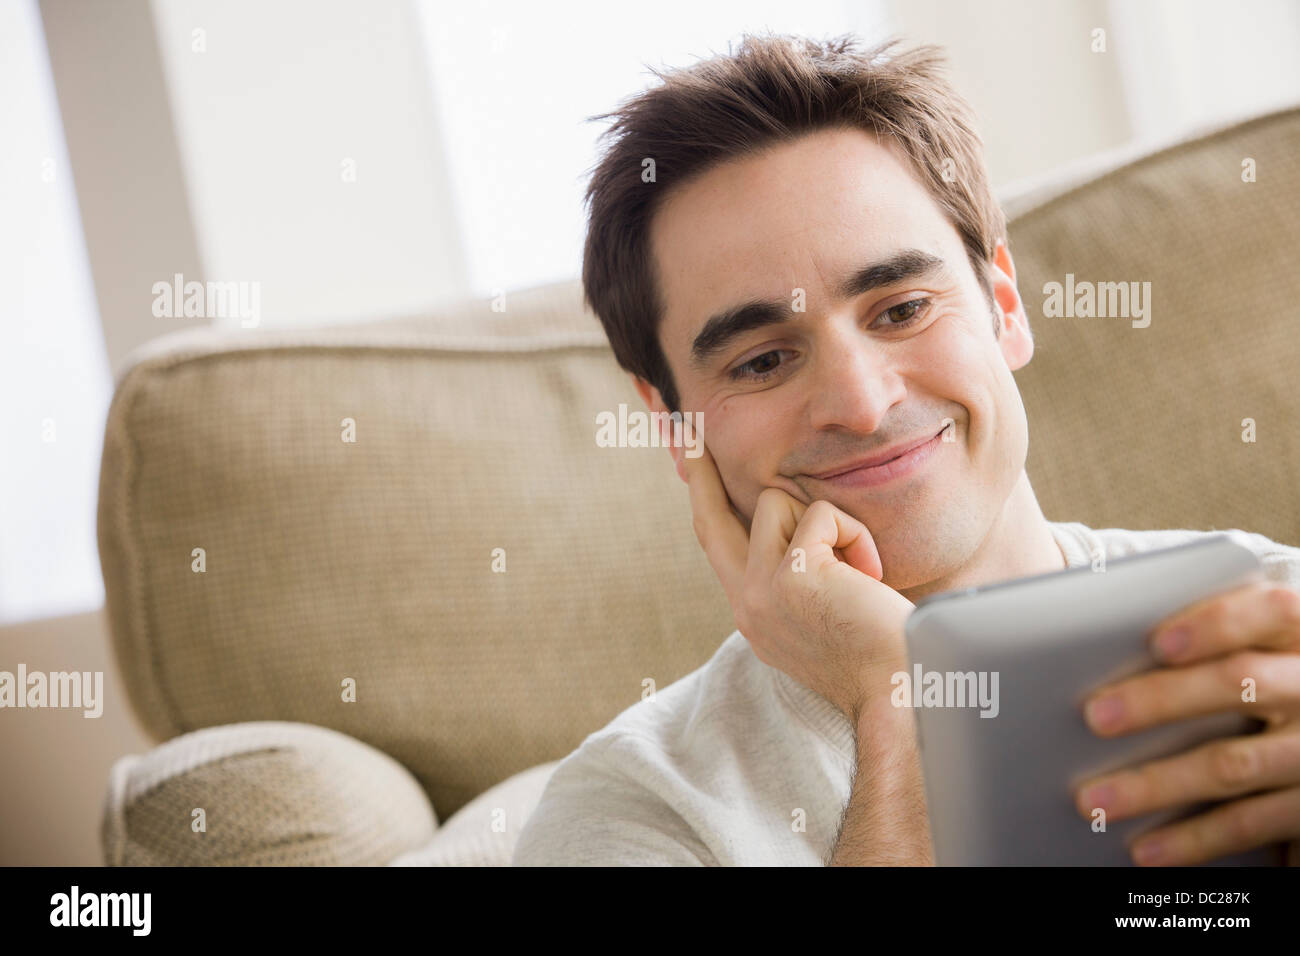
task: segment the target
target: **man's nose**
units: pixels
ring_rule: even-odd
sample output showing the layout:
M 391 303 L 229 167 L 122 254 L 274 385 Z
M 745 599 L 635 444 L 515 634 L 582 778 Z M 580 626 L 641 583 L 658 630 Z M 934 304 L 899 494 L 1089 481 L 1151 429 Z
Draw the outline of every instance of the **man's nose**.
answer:
M 887 352 L 876 343 L 864 339 L 860 331 L 850 335 L 840 334 L 828 339 L 818 351 L 809 385 L 814 391 L 810 404 L 811 425 L 816 428 L 841 427 L 864 434 L 876 432 L 891 406 L 905 398 L 905 383 Z

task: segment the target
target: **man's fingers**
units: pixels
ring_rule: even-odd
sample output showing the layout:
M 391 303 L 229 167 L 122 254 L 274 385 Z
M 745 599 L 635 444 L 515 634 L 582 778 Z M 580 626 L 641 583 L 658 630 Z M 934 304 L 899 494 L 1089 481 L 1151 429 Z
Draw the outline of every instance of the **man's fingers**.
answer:
M 734 608 L 739 597 L 744 578 L 749 546 L 749 535 L 732 508 L 720 475 L 709 451 L 702 440 L 697 442 L 702 454 L 696 457 L 681 456 L 687 481 L 695 531 L 698 540 Z M 684 428 L 691 429 L 694 442 L 693 424 L 685 421 Z
M 701 454 L 694 458 L 682 456 L 680 460 L 687 480 L 696 536 L 735 608 L 748 572 L 769 581 L 792 548 L 802 547 L 807 558 L 817 558 L 829 551 L 832 557 L 879 581 L 884 574 L 880 557 L 869 531 L 861 522 L 822 499 L 807 506 L 779 488 L 766 488 L 759 496 L 748 532 L 728 496 L 715 463 L 705 443 L 697 441 Z M 695 439 L 692 422 L 684 422 L 684 428 L 692 429 L 691 440 Z
M 1122 820 L 1157 811 L 1210 800 L 1223 800 L 1267 789 L 1300 785 L 1300 733 L 1295 729 L 1277 730 L 1215 740 L 1186 752 L 1090 780 L 1076 789 L 1076 808 L 1086 820 L 1097 808 L 1104 809 L 1109 820 Z
M 882 563 L 872 537 L 864 524 L 826 501 L 817 500 L 810 505 L 790 542 L 790 548 L 801 547 L 811 557 L 827 550 L 838 550 L 846 563 L 863 573 L 879 581 L 883 575 Z
M 1268 721 L 1271 715 L 1300 713 L 1300 655 L 1255 651 L 1243 651 L 1224 657 L 1178 668 L 1159 668 L 1093 691 L 1085 705 L 1085 718 L 1094 732 L 1104 737 L 1121 735 L 1182 719 L 1222 712 L 1233 711 Z
M 761 492 L 757 500 L 750 530 L 749 561 L 748 573 L 765 584 L 770 581 L 784 560 L 796 529 L 808 508 L 788 493 L 776 488 L 768 487 Z
M 1134 860 L 1141 865 L 1196 865 L 1237 853 L 1300 837 L 1300 788 L 1290 788 L 1234 801 L 1181 822 L 1146 833 L 1136 840 L 1130 850 Z
M 1266 649 L 1281 650 L 1300 647 L 1300 593 L 1272 581 L 1247 585 L 1197 603 L 1162 622 L 1153 635 L 1152 646 L 1162 660 L 1179 664 L 1202 660 L 1253 646 Z

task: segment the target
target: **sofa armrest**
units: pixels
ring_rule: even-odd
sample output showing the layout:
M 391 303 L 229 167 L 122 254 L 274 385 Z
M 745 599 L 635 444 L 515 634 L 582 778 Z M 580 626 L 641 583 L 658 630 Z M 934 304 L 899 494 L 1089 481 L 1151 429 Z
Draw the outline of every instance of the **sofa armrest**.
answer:
M 430 841 L 438 825 L 432 805 L 418 781 L 392 757 L 346 734 L 314 725 L 286 722 L 248 722 L 208 728 L 179 736 L 142 755 L 127 755 L 113 764 L 100 833 L 108 866 L 195 865 L 382 865 Z

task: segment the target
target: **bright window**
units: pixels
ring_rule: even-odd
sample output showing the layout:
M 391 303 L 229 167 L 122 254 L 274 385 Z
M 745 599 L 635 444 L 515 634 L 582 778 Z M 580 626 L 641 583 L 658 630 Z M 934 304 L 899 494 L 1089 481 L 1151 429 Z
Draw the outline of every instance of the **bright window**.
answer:
M 98 471 L 104 422 L 112 390 L 75 194 L 36 0 L 0 3 L 0 178 L 0 406 L 0 624 L 95 609 L 104 601 L 95 534 Z

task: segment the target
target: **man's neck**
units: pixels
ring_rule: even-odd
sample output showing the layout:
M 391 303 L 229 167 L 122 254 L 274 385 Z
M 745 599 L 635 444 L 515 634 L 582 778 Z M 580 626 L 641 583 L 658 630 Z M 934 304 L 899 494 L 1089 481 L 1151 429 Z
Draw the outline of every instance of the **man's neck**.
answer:
M 1026 473 L 1022 471 L 1020 477 L 993 527 L 978 548 L 966 563 L 948 574 L 899 593 L 915 604 L 927 595 L 1066 569 L 1068 562 L 1039 506 Z

